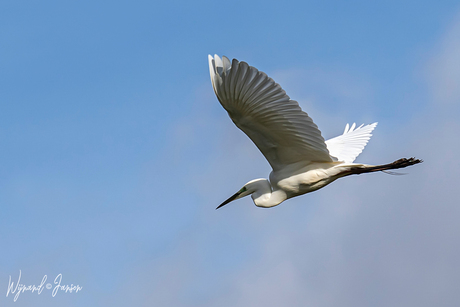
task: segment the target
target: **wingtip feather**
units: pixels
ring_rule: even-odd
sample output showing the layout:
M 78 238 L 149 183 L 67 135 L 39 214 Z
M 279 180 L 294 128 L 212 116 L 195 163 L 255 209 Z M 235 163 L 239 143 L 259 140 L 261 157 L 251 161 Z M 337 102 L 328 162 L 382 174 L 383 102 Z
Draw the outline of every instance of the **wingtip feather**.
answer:
M 336 157 L 339 161 L 343 161 L 347 163 L 352 163 L 356 158 L 362 151 L 367 144 L 372 135 L 371 133 L 377 125 L 377 122 L 371 124 L 365 125 L 363 124 L 357 127 L 355 122 L 351 126 L 347 123 L 343 134 L 335 138 L 326 141 L 327 146 L 331 156 Z

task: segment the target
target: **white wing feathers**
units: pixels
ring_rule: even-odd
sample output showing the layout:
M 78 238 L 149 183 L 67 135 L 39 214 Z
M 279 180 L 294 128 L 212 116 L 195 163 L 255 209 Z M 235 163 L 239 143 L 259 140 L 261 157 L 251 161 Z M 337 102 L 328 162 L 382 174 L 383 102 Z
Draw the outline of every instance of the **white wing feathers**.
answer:
M 347 123 L 343 134 L 334 138 L 327 140 L 326 144 L 330 154 L 332 157 L 337 158 L 338 161 L 342 161 L 346 163 L 352 163 L 355 159 L 362 151 L 366 145 L 372 135 L 371 133 L 374 129 L 378 123 L 374 123 L 366 126 L 362 125 L 355 129 L 355 122 L 350 128 Z
M 282 88 L 264 73 L 244 62 L 240 62 L 235 59 L 231 62 L 225 57 L 221 58 L 217 55 L 208 57 L 212 84 L 217 97 L 221 104 L 227 111 L 232 120 L 255 144 L 266 158 L 275 171 L 281 169 L 286 165 L 304 161 L 330 162 L 334 160 L 330 155 L 320 131 L 307 114 L 303 112 L 297 102 L 290 99 Z

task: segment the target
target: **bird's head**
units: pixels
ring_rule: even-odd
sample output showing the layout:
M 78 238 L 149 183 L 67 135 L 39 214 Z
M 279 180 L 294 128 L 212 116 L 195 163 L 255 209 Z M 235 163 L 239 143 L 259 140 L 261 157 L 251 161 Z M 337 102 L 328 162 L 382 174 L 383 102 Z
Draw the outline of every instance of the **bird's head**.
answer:
M 258 197 L 264 194 L 271 193 L 271 185 L 267 179 L 256 179 L 250 181 L 244 185 L 241 189 L 225 201 L 216 208 L 217 209 L 235 200 L 252 194 L 253 200 Z

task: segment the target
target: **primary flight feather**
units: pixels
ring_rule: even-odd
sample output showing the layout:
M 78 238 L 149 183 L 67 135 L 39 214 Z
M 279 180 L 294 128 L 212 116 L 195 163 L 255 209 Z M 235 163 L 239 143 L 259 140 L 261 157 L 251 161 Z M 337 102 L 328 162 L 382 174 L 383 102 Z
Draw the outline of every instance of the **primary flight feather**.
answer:
M 300 108 L 299 104 L 288 96 L 279 84 L 262 72 L 244 62 L 233 59 L 231 63 L 228 57 L 209 56 L 210 75 L 214 91 L 219 101 L 237 127 L 249 137 L 267 159 L 273 170 L 269 176 L 270 180 L 264 179 L 253 180 L 244 185 L 238 192 L 221 204 L 218 208 L 236 199 L 250 195 L 258 207 L 274 207 L 289 198 L 317 190 L 339 178 L 350 175 L 401 168 L 422 162 L 416 158 L 401 159 L 389 164 L 375 166 L 353 163 L 356 157 L 360 154 L 370 138 L 372 131 L 378 123 L 357 127 L 354 123 L 351 127 L 347 124 L 343 135 L 325 141 L 313 120 Z

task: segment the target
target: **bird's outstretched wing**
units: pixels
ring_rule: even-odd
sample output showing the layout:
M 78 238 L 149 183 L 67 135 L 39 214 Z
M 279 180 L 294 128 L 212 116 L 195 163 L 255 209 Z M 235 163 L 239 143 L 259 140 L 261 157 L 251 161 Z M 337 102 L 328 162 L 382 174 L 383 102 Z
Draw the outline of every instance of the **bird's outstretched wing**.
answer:
M 352 163 L 355 159 L 362 151 L 366 145 L 372 135 L 371 133 L 374 129 L 378 123 L 374 123 L 366 126 L 362 125 L 355 129 L 355 122 L 350 128 L 347 123 L 343 134 L 334 138 L 327 140 L 326 143 L 328 149 L 331 156 L 335 157 L 338 161 L 342 161 L 348 163 Z
M 330 162 L 334 160 L 330 155 L 320 131 L 309 116 L 302 111 L 298 103 L 290 99 L 282 88 L 264 73 L 244 62 L 240 62 L 234 59 L 231 63 L 227 57 L 220 58 L 217 54 L 213 57 L 209 55 L 209 65 L 212 84 L 219 101 L 226 110 L 232 120 L 255 144 L 266 158 L 275 171 L 281 169 L 286 165 L 303 161 Z

